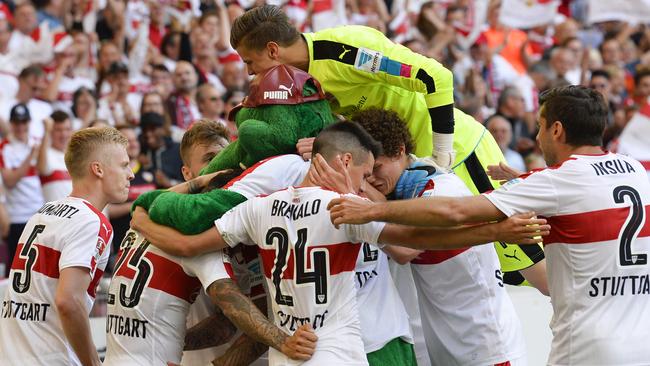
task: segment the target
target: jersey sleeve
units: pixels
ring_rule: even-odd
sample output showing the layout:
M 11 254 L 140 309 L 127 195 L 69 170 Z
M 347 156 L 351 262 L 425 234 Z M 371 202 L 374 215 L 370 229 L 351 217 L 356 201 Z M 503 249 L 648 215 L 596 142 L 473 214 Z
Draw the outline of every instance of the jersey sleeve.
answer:
M 206 291 L 209 286 L 216 281 L 222 279 L 234 279 L 233 271 L 230 263 L 223 251 L 216 251 L 218 252 L 207 253 L 199 256 L 188 258 L 183 260 L 183 266 L 186 272 L 191 275 L 197 277 Z
M 483 194 L 491 203 L 507 216 L 528 211 L 533 211 L 539 215 L 548 217 L 557 215 L 559 208 L 559 193 L 546 171 L 542 171 L 511 180 L 492 192 Z
M 64 236 L 59 239 L 64 241 L 59 262 L 59 271 L 69 267 L 81 267 L 88 268 L 90 276 L 93 277 L 97 268 L 102 266 L 107 259 L 107 256 L 103 254 L 109 246 L 113 236 L 113 231 L 109 224 L 102 222 L 94 215 L 88 215 L 87 218 L 78 221 L 75 225 L 71 225 L 71 230 L 61 230 L 64 228 L 58 228 Z
M 258 224 L 254 217 L 254 211 L 251 206 L 255 204 L 258 200 L 254 198 L 239 205 L 227 212 L 219 219 L 215 221 L 215 225 L 224 240 L 230 247 L 234 247 L 238 244 L 253 245 L 257 245 L 250 234 L 254 226 Z

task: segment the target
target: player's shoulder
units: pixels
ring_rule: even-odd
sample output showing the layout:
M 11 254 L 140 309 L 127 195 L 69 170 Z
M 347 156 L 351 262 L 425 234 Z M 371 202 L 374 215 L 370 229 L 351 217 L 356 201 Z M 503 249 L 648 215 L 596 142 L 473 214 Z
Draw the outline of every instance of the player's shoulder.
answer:
M 454 173 L 443 173 L 441 174 L 436 174 L 431 178 L 432 184 L 428 185 L 429 189 L 426 189 L 421 196 L 447 196 L 452 197 L 471 196 L 471 193 L 463 181 Z

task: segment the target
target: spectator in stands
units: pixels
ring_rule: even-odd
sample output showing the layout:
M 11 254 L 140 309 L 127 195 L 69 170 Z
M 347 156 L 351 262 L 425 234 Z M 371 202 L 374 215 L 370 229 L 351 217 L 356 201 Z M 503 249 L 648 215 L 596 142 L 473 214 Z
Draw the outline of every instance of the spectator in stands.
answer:
M 141 194 L 156 189 L 156 183 L 153 171 L 146 169 L 140 161 L 141 147 L 137 134 L 134 128 L 130 126 L 123 125 L 116 128 L 128 139 L 127 153 L 129 157 L 131 170 L 132 170 L 135 178 L 131 180 L 127 202 L 119 204 L 109 204 L 108 209 L 109 217 L 114 230 L 114 234 L 112 252 L 114 257 L 119 249 L 120 244 L 129 228 L 131 203 Z M 106 269 L 112 269 L 112 264 Z
M 161 64 L 154 64 L 152 68 L 151 77 L 151 85 L 153 90 L 158 92 L 165 100 L 170 96 L 174 89 L 174 85 L 171 74 L 165 65 Z
M 508 165 L 512 168 L 516 169 L 519 171 L 526 171 L 526 167 L 522 156 L 517 152 L 509 148 L 509 145 L 512 139 L 512 127 L 508 120 L 499 115 L 492 115 L 486 122 L 486 127 L 493 136 L 503 153 Z
M 214 86 L 207 84 L 202 84 L 197 90 L 196 96 L 197 106 L 202 118 L 220 122 L 224 125 L 223 118 L 224 102 L 221 95 Z
M 142 130 L 142 149 L 148 163 L 145 168 L 154 172 L 156 181 L 158 188 L 168 188 L 184 180 L 181 172 L 182 162 L 180 156 L 179 144 L 173 141 L 170 137 L 166 136 L 164 125 L 164 117 L 156 113 L 144 113 L 140 120 L 140 126 Z
M 39 179 L 36 173 L 36 161 L 38 153 L 38 147 L 34 139 L 29 136 L 29 125 L 31 121 L 30 112 L 26 104 L 20 103 L 13 106 L 10 112 L 10 133 L 0 144 L 0 172 L 7 191 L 7 208 L 10 215 L 10 228 L 7 240 L 9 251 L 10 263 L 15 253 L 19 238 L 28 220 L 44 203 Z M 40 121 L 36 123 L 43 124 Z
M 516 87 L 508 86 L 503 91 L 499 97 L 498 101 L 496 114 L 503 117 L 510 122 L 512 129 L 512 138 L 509 144 L 510 148 L 517 151 L 523 155 L 530 152 L 535 146 L 534 141 L 530 138 L 531 133 L 523 119 L 525 115 L 525 104 L 521 93 Z
M 56 69 L 50 80 L 47 88 L 45 91 L 44 99 L 49 102 L 54 103 L 55 107 L 66 111 L 70 111 L 72 106 L 73 92 L 82 87 L 90 89 L 94 89 L 95 86 L 92 80 L 75 74 L 77 63 L 77 54 L 73 44 L 65 48 L 62 52 L 56 53 L 55 58 Z
M 97 100 L 94 91 L 88 88 L 82 87 L 77 89 L 73 95 L 72 105 L 73 123 L 73 130 L 75 131 L 82 128 L 88 127 L 89 123 L 97 117 Z
M 247 90 L 248 76 L 245 67 L 243 63 L 239 61 L 226 62 L 228 63 L 223 64 L 221 77 L 221 81 L 226 89 L 229 91 L 235 91 L 237 90 L 242 91 Z
M 196 105 L 195 96 L 198 84 L 198 77 L 194 67 L 191 63 L 185 61 L 181 61 L 177 63 L 174 73 L 174 83 L 175 91 L 169 98 L 167 102 L 167 107 L 172 121 L 172 125 L 182 130 L 186 130 L 192 122 L 198 118 L 200 114 Z
M 52 113 L 52 108 L 49 104 L 38 99 L 37 98 L 45 81 L 45 75 L 41 67 L 37 66 L 29 66 L 21 71 L 18 77 L 19 85 L 18 91 L 14 98 L 6 99 L 4 104 L 0 109 L 0 115 L 4 121 L 8 120 L 10 110 L 15 105 L 19 103 L 26 105 L 30 116 L 31 120 L 36 122 L 29 125 L 29 132 L 30 136 L 40 140 L 44 134 L 44 130 L 42 121 Z
M 14 28 L 9 44 L 9 49 L 12 50 L 19 49 L 25 42 L 29 42 L 32 34 L 37 28 L 38 24 L 36 11 L 33 5 L 28 0 L 17 5 L 14 11 Z
M 72 127 L 72 122 L 68 114 L 60 110 L 55 110 L 49 118 L 44 121 L 45 129 L 44 137 L 39 148 L 39 154 L 37 167 L 42 189 L 44 200 L 46 202 L 58 200 L 66 197 L 72 192 L 72 181 L 65 164 L 64 157 L 65 152 L 73 132 Z
M 110 87 L 106 79 L 109 70 L 112 64 L 121 60 L 121 52 L 119 48 L 115 43 L 107 41 L 101 44 L 98 53 L 97 85 L 96 90 L 99 97 L 106 95 L 110 92 Z
M 634 78 L 634 101 L 641 107 L 649 103 L 650 91 L 650 67 L 645 66 L 637 67 L 637 72 Z
M 563 47 L 557 47 L 551 51 L 550 61 L 550 65 L 553 70 L 556 74 L 558 78 L 562 78 L 566 80 L 570 83 L 576 85 L 580 83 L 580 76 L 578 71 L 577 80 L 571 72 L 574 66 L 574 60 L 572 52 Z
M 128 68 L 124 63 L 118 62 L 114 62 L 111 66 L 107 74 L 107 79 L 110 85 L 111 89 L 110 93 L 99 100 L 97 113 L 98 117 L 107 120 L 112 126 L 125 124 L 130 125 L 137 124 L 139 107 L 141 102 L 138 94 L 130 92 L 129 73 Z

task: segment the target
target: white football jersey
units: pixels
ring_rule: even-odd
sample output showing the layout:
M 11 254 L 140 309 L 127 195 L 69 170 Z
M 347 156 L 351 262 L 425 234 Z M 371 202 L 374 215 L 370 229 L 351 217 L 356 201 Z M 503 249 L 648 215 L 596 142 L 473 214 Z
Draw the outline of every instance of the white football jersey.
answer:
M 225 241 L 232 246 L 241 243 L 258 246 L 262 260 L 263 272 L 267 280 L 276 325 L 291 334 L 302 324 L 311 324 L 319 338 L 314 356 L 304 365 L 368 365 L 361 337 L 354 279 L 356 262 L 361 242 L 376 242 L 385 224 L 375 222 L 363 225 L 342 225 L 338 230 L 331 224 L 326 205 L 340 194 L 317 187 L 294 188 L 290 187 L 265 197 L 252 198 L 231 210 L 215 223 Z M 290 360 L 275 350 L 270 350 L 270 365 L 291 365 L 302 363 Z
M 505 290 L 500 269 L 500 264 L 492 242 L 467 249 L 426 251 L 411 262 L 411 267 L 418 294 L 418 300 L 426 344 L 432 365 L 449 366 L 463 366 L 500 364 L 508 362 L 520 364 L 525 357 L 525 346 L 521 325 L 510 298 Z M 471 196 L 472 194 L 462 181 L 455 174 L 438 174 L 433 177 L 428 189 L 421 193 L 422 197 L 446 196 L 450 197 Z
M 120 246 L 114 273 L 109 290 L 107 322 L 106 326 L 107 338 L 107 351 L 104 365 L 165 365 L 169 362 L 178 364 L 181 358 L 186 328 L 186 319 L 190 305 L 201 290 L 202 284 L 205 289 L 216 280 L 232 277 L 232 269 L 221 251 L 190 258 L 182 258 L 169 255 L 158 249 L 136 231 L 130 229 Z
M 96 288 L 107 263 L 113 231 L 109 221 L 102 213 L 88 202 L 80 198 L 68 197 L 67 198 L 45 204 L 35 215 L 30 218 L 20 238 L 9 277 L 11 284 L 6 291 L 0 312 L 0 364 L 7 365 L 52 364 L 57 365 L 80 365 L 79 360 L 67 340 L 60 322 L 55 305 L 55 297 L 60 271 L 70 267 L 79 267 L 88 268 L 91 279 L 86 298 L 85 309 L 88 316 L 94 302 Z
M 363 243 L 357 259 L 355 274 L 355 283 L 358 290 L 357 299 L 363 341 L 366 353 L 370 353 L 380 349 L 393 339 L 400 338 L 409 343 L 413 343 L 413 338 L 410 331 L 408 315 L 395 286 L 389 270 L 388 258 L 382 250 L 371 244 Z M 378 323 L 378 319 L 383 320 Z
M 287 154 L 271 157 L 263 160 L 246 169 L 243 173 L 226 184 L 223 188 L 239 193 L 249 199 L 262 194 L 269 194 L 288 187 L 299 185 L 305 177 L 309 169 L 310 165 L 310 161 L 304 161 L 301 156 L 294 154 Z
M 549 288 L 554 313 L 551 325 L 553 336 L 549 365 L 650 365 L 650 326 L 650 268 L 647 261 L 650 251 L 650 183 L 643 167 L 637 160 L 618 154 L 605 153 L 597 155 L 573 155 L 561 165 L 525 175 L 484 196 L 507 216 L 520 212 L 532 211 L 547 218 L 551 227 L 551 234 L 544 239 Z

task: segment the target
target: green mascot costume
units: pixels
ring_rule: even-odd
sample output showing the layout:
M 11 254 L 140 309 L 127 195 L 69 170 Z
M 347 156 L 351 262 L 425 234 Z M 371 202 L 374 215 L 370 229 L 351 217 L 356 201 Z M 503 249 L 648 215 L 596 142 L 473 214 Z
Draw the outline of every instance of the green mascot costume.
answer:
M 205 174 L 227 169 L 245 169 L 268 157 L 284 154 L 294 153 L 296 144 L 300 138 L 314 137 L 324 128 L 335 121 L 320 85 L 312 76 L 296 68 L 286 65 L 279 65 L 257 75 L 251 83 L 249 94 L 240 105 L 231 111 L 230 118 L 234 115 L 238 130 L 238 138 L 214 158 L 200 173 Z M 187 235 L 198 234 L 210 228 L 216 220 L 233 207 L 245 201 L 245 197 L 235 192 L 222 189 L 217 189 L 206 193 L 187 195 L 159 190 L 143 194 L 134 202 L 133 207 L 140 206 L 147 210 L 151 219 L 160 224 L 172 227 Z

